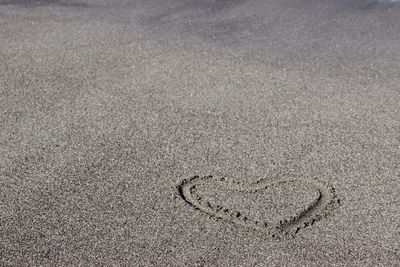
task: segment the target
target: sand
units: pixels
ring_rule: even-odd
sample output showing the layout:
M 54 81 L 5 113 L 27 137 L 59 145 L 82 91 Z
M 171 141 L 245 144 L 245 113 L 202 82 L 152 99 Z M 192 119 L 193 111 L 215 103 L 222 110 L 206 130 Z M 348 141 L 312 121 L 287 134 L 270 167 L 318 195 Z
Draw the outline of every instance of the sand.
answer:
M 0 266 L 364 266 L 400 266 L 400 20 L 398 3 L 367 0 L 300 1 L 288 0 L 152 0 L 148 1 L 86 0 L 67 1 L 57 0 L 0 0 Z M 181 194 L 179 189 L 183 182 L 197 175 L 213 179 Z M 291 235 L 271 236 L 282 229 Z M 290 182 L 290 175 L 300 177 L 300 182 Z M 259 225 L 265 222 L 267 231 Z

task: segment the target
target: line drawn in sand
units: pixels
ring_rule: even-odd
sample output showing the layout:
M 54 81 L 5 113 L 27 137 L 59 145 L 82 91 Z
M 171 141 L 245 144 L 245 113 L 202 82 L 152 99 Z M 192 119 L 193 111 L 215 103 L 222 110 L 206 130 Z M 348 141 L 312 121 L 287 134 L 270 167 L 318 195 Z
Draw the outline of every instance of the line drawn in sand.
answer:
M 233 181 L 229 181 L 223 177 L 206 176 L 202 177 L 196 176 L 187 179 L 183 179 L 176 188 L 176 198 L 186 206 L 198 211 L 213 218 L 220 219 L 261 232 L 274 238 L 283 239 L 293 238 L 297 232 L 303 228 L 308 227 L 325 217 L 334 209 L 340 206 L 340 201 L 337 197 L 334 188 L 316 179 L 290 174 L 282 176 L 276 176 L 273 180 L 261 179 L 254 183 L 246 185 Z M 258 191 L 265 190 L 270 187 L 280 185 L 285 183 L 301 183 L 315 187 L 317 194 L 313 201 L 290 216 L 275 223 L 270 223 L 262 221 L 258 221 L 244 216 L 242 212 L 230 210 L 222 206 L 213 204 L 203 199 L 194 192 L 197 186 L 212 185 L 224 189 L 241 193 L 254 193 Z

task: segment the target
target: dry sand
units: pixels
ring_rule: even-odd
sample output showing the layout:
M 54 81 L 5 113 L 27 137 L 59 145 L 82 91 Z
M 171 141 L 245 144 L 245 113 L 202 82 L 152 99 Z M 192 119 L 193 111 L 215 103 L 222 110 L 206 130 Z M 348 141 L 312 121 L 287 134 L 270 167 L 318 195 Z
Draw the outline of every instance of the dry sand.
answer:
M 0 266 L 363 266 L 400 266 L 400 4 L 368 0 L 131 0 L 0 0 Z M 283 218 L 289 218 L 290 225 L 304 219 L 307 224 L 289 238 L 276 238 L 254 226 L 264 221 L 276 227 Z M 179 194 L 179 185 L 194 175 L 224 177 L 231 183 L 241 183 L 238 187 L 205 183 Z M 274 176 L 284 177 L 290 173 L 316 183 L 277 183 Z M 325 200 L 333 198 L 332 192 L 341 205 L 327 206 Z M 260 179 L 271 186 L 251 190 Z M 283 229 L 292 228 L 283 222 Z M 312 223 L 308 218 L 319 217 Z M 214 209 L 207 209 L 207 201 Z

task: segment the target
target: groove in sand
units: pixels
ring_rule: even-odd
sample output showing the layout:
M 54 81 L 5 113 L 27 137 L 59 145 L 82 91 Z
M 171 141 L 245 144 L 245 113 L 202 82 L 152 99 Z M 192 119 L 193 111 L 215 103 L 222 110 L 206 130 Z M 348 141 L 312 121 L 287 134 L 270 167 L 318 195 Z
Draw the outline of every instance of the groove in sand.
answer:
M 327 215 L 333 209 L 340 205 L 339 199 L 337 199 L 334 188 L 322 182 L 312 178 L 290 175 L 275 177 L 272 181 L 263 179 L 251 184 L 246 185 L 236 182 L 231 182 L 222 177 L 207 176 L 203 177 L 195 176 L 187 179 L 183 179 L 176 188 L 176 192 L 179 200 L 190 207 L 214 218 L 226 220 L 232 223 L 256 230 L 275 238 L 291 238 L 301 229 L 312 225 Z M 205 201 L 199 196 L 194 193 L 195 186 L 207 185 L 211 185 L 233 191 L 245 193 L 252 193 L 285 183 L 297 183 L 310 184 L 317 189 L 317 195 L 311 203 L 299 210 L 294 214 L 276 223 L 272 224 L 261 221 L 254 220 L 243 215 L 238 211 L 232 211 L 219 205 L 213 205 Z

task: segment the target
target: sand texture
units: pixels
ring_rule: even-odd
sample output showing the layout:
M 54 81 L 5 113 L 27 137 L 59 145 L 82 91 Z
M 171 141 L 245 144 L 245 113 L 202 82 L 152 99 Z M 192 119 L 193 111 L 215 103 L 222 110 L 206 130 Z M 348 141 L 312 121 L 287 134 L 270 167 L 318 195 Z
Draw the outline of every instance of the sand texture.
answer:
M 0 0 L 0 266 L 400 266 L 400 4 L 392 1 L 352 0 L 308 1 L 294 0 Z

